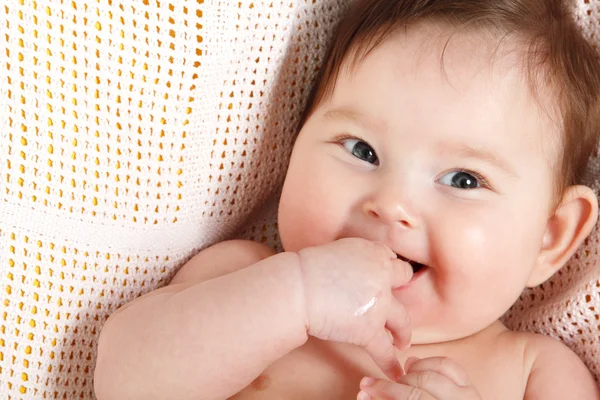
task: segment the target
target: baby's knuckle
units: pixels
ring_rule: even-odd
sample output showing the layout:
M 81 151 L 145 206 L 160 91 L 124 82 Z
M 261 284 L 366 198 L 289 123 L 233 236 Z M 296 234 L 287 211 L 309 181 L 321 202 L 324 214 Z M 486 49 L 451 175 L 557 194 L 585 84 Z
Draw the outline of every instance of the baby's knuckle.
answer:
M 453 371 L 461 376 L 465 375 L 464 371 L 461 366 L 452 359 L 448 357 L 444 356 L 440 358 L 440 369 L 444 371 Z
M 373 242 L 368 242 L 370 245 L 372 250 L 378 254 L 380 255 L 385 254 L 387 253 L 388 249 L 388 248 L 383 242 L 377 241 L 371 241 Z
M 441 368 L 446 368 L 450 369 L 455 367 L 453 360 L 446 356 L 442 356 L 440 357 L 439 358 L 439 364 Z
M 364 257 L 371 258 L 375 258 L 377 253 L 377 246 L 372 242 L 359 238 L 355 238 L 353 242 L 348 243 L 351 250 Z
M 434 374 L 432 371 L 423 371 L 418 373 L 417 378 L 417 386 L 421 388 L 425 387 L 433 380 Z
M 420 389 L 415 387 L 411 387 L 410 391 L 409 391 L 407 400 L 424 400 L 424 392 Z

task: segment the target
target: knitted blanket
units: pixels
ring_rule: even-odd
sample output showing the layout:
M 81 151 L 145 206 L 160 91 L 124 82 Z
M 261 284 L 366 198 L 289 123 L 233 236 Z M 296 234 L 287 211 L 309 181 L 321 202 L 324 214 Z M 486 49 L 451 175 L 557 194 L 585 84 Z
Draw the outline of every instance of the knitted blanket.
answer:
M 179 267 L 199 250 L 215 242 L 238 235 L 279 246 L 274 211 L 302 109 L 335 26 L 347 5 L 347 0 L 169 0 L 101 0 L 84 2 L 61 0 L 3 0 L 0 9 L 0 399 L 93 399 L 92 381 L 97 339 L 104 320 L 119 306 L 167 283 Z M 509 326 L 557 336 L 578 353 L 600 381 L 600 282 L 599 233 L 597 229 L 567 267 L 542 287 L 527 291 L 504 319 Z M 579 0 L 576 6 L 581 25 L 591 40 L 600 41 L 600 0 Z M 600 162 L 596 159 L 590 169 L 588 181 L 599 188 Z

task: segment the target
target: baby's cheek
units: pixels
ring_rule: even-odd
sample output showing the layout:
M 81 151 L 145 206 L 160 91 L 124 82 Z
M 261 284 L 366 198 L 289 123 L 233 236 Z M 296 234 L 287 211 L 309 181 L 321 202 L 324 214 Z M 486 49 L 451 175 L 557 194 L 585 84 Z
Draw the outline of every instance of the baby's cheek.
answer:
M 507 265 L 513 265 L 517 260 L 516 254 L 520 254 L 520 250 L 514 251 L 516 240 L 509 230 L 504 229 L 500 220 L 496 221 L 486 215 L 479 217 L 472 214 L 470 218 L 458 218 L 454 220 L 448 218 L 441 222 L 436 240 L 438 249 L 433 250 L 437 255 L 441 275 L 445 278 L 448 284 L 461 286 L 470 285 L 478 286 L 496 276 L 501 274 Z
M 341 206 L 333 194 L 331 187 L 316 179 L 301 179 L 287 187 L 282 197 L 279 213 L 279 228 L 284 248 L 288 251 L 297 251 L 303 248 L 325 244 L 334 240 L 343 223 Z
M 537 256 L 536 247 L 532 245 L 535 241 L 536 233 L 508 223 L 501 218 L 497 218 L 467 225 L 461 230 L 460 239 L 464 244 L 456 257 L 461 257 L 454 261 L 462 275 L 458 278 L 471 281 L 475 288 L 479 288 L 484 295 L 489 295 L 491 289 L 498 297 L 499 303 L 504 296 L 506 301 L 510 302 L 521 293 L 532 266 Z
M 439 249 L 434 249 L 434 253 L 439 253 L 440 261 L 443 264 L 451 265 L 454 271 L 460 273 L 470 273 L 470 270 L 480 263 L 490 251 L 490 244 L 496 243 L 493 232 L 487 229 L 485 223 L 476 220 L 472 218 L 468 220 L 462 219 L 451 220 L 447 218 L 444 220 L 440 221 L 436 241 L 439 245 Z

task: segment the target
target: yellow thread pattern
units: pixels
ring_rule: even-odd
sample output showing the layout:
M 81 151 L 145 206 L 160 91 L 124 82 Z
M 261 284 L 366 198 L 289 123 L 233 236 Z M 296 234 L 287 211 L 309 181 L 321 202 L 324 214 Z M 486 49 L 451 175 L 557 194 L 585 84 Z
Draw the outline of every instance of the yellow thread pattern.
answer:
M 58 242 L 47 242 L 41 239 L 19 233 L 8 233 L 1 250 L 7 257 L 8 270 L 3 270 L 2 317 L 0 324 L 0 357 L 3 381 L 27 398 L 92 398 L 91 383 L 95 343 L 102 322 L 116 305 L 129 300 L 151 288 L 166 283 L 155 276 L 167 277 L 167 265 L 171 264 L 168 256 L 161 258 L 125 257 L 119 254 L 104 254 L 81 247 L 77 249 Z M 104 262 L 108 258 L 114 259 L 114 263 L 108 264 Z M 8 387 L 0 388 L 3 394 Z
M 326 47 L 325 39 L 344 8 L 324 6 L 326 0 L 226 1 L 182 0 L 93 0 L 84 2 L 69 0 L 5 0 L 0 3 L 0 399 L 93 399 L 92 383 L 97 337 L 106 318 L 120 305 L 167 283 L 178 267 L 202 247 L 234 235 L 242 222 L 255 217 L 239 235 L 276 245 L 278 238 L 272 212 L 257 212 L 281 184 L 303 103 L 317 72 Z

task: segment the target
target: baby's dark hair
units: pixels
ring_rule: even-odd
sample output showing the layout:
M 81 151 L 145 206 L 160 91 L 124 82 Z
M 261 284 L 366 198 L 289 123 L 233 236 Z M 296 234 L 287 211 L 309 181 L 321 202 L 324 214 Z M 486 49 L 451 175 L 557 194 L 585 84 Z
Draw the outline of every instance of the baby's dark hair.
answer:
M 523 70 L 534 95 L 541 87 L 548 87 L 556 100 L 554 110 L 546 110 L 559 125 L 561 132 L 560 143 L 562 148 L 556 161 L 555 175 L 556 195 L 562 194 L 566 188 L 581 181 L 591 154 L 596 147 L 600 134 L 600 60 L 597 53 L 581 32 L 568 5 L 560 0 L 357 0 L 341 22 L 328 54 L 326 65 L 321 70 L 304 115 L 303 123 L 320 104 L 331 95 L 342 65 L 355 66 L 375 48 L 396 31 L 421 23 L 432 22 L 446 25 L 458 32 L 466 30 L 488 33 L 500 43 L 507 38 L 515 39 L 523 51 Z

